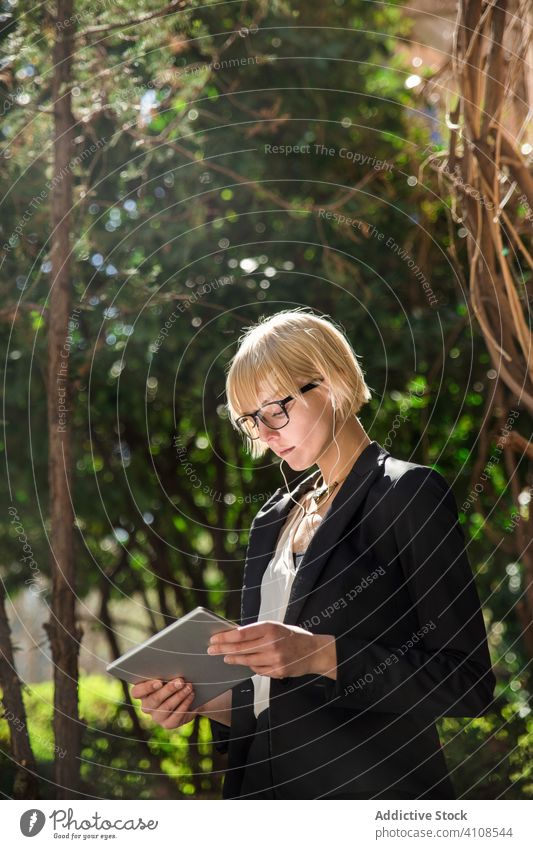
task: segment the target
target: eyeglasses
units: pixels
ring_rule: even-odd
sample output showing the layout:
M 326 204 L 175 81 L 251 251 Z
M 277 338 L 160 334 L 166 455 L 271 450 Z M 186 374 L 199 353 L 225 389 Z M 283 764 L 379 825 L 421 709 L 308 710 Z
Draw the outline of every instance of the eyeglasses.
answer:
M 263 405 L 256 411 L 239 417 L 235 423 L 244 435 L 253 440 L 260 436 L 257 421 L 259 418 L 268 428 L 275 429 L 280 429 L 287 425 L 289 421 L 289 416 L 285 407 L 292 400 L 294 400 L 294 396 L 289 395 L 280 400 L 267 403 Z M 304 394 L 320 384 L 315 382 L 311 382 L 299 388 L 299 393 Z

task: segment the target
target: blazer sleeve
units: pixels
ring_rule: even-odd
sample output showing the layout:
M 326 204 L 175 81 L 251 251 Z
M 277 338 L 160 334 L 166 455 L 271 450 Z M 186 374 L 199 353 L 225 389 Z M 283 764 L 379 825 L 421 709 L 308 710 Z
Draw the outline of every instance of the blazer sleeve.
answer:
M 386 644 L 378 639 L 367 641 L 348 632 L 334 636 L 337 654 L 337 679 L 324 677 L 326 702 L 346 709 L 368 709 L 390 713 L 414 712 L 426 717 L 457 716 L 472 717 L 486 714 L 490 708 L 496 683 L 491 665 L 484 622 L 453 494 L 442 474 L 426 466 L 415 466 L 398 477 L 389 493 L 387 533 L 391 532 L 395 556 L 386 568 L 400 568 L 420 627 L 401 645 Z
M 230 726 L 225 725 L 225 724 L 212 719 L 209 719 L 211 730 L 213 745 L 217 751 L 223 754 L 228 751 L 230 734 Z

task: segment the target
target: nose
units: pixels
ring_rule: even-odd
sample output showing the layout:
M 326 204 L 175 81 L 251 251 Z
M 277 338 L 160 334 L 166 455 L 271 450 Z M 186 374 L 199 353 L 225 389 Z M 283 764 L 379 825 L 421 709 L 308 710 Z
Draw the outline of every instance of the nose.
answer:
M 260 439 L 267 444 L 271 449 L 276 450 L 277 442 L 279 438 L 278 434 L 279 428 L 273 428 L 266 424 L 258 417 L 256 419 L 256 427 L 258 431 Z
M 277 428 L 272 428 L 267 425 L 259 419 L 256 419 L 256 426 L 258 430 L 260 438 L 268 444 L 270 445 L 269 437 L 274 436 L 274 439 L 278 439 L 275 435 L 277 431 Z

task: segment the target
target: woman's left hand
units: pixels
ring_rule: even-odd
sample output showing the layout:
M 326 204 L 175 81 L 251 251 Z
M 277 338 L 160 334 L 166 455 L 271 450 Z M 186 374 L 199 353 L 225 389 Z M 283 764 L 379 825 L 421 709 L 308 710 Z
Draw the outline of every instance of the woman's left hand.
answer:
M 214 634 L 210 640 L 209 654 L 225 654 L 224 662 L 246 665 L 256 673 L 274 678 L 294 677 L 309 674 L 329 674 L 322 670 L 325 648 L 331 646 L 332 636 L 316 635 L 297 626 L 271 621 L 263 621 Z

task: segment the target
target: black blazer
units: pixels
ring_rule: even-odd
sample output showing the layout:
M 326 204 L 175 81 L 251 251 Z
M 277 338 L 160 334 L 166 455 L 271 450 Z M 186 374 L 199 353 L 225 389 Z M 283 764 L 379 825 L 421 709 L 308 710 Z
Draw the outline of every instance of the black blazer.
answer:
M 441 474 L 427 466 L 397 459 L 374 440 L 361 452 L 309 544 L 295 577 L 284 622 L 299 625 L 314 633 L 335 634 L 337 657 L 337 680 L 315 674 L 270 680 L 270 725 L 271 765 L 278 798 L 327 798 L 349 794 L 365 798 L 455 798 L 434 721 L 441 716 L 476 717 L 489 711 L 495 687 L 483 618 L 452 491 Z M 294 503 L 280 486 L 258 512 L 252 522 L 245 562 L 241 609 L 241 625 L 257 621 L 262 576 L 274 552 L 281 529 Z M 211 720 L 216 749 L 229 753 L 222 798 L 238 798 L 248 751 L 255 731 L 252 678 L 232 688 L 232 727 Z M 294 498 L 311 488 L 321 472 L 317 469 L 294 489 Z

